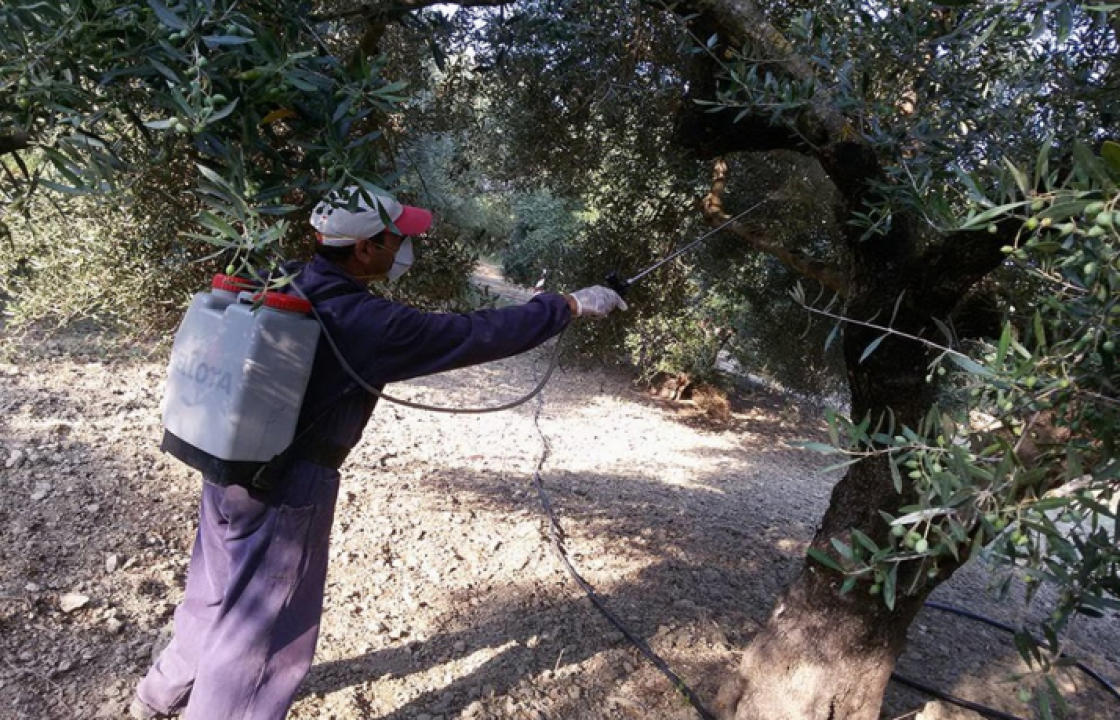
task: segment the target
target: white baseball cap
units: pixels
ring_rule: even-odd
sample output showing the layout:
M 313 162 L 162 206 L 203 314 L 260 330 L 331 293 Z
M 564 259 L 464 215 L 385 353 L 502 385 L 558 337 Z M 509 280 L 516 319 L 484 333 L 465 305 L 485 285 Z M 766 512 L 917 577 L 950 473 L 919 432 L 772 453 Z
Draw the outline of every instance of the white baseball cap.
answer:
M 311 213 L 310 222 L 315 229 L 318 242 L 324 245 L 342 247 L 353 245 L 360 239 L 376 236 L 388 227 L 384 221 L 386 216 L 403 236 L 419 235 L 427 231 L 432 223 L 432 213 L 426 209 L 402 204 L 387 195 L 362 192 L 358 186 L 349 186 L 340 190 L 334 191 L 321 200 Z

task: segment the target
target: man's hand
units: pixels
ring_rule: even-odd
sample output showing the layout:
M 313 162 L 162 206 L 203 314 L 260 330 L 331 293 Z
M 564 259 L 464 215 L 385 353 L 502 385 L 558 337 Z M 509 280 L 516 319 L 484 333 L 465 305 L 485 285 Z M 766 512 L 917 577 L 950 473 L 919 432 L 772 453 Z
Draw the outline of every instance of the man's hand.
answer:
M 592 286 L 574 292 L 566 296 L 574 316 L 603 317 L 607 315 L 615 309 L 626 310 L 628 306 L 622 298 L 612 289 L 601 286 Z

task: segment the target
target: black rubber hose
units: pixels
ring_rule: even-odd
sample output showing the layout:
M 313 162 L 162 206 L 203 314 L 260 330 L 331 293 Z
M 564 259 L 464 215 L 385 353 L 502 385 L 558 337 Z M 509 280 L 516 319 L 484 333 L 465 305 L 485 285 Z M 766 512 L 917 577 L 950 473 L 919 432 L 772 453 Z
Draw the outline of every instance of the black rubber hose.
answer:
M 1012 634 L 1018 632 L 1015 628 L 1009 625 L 973 612 L 968 610 L 934 601 L 927 601 L 924 606 L 951 613 L 987 624 L 991 626 Z M 1108 692 L 1119 701 L 1120 699 L 1120 691 L 1106 679 L 1094 670 L 1080 661 L 1074 663 L 1077 668 L 1096 681 Z M 1058 657 L 1068 657 L 1063 652 Z
M 1023 718 L 1010 714 L 970 701 L 950 695 L 942 691 L 913 680 L 896 672 L 891 674 L 891 679 L 921 692 L 944 700 L 951 703 L 971 710 L 985 717 L 995 720 L 1026 720 Z

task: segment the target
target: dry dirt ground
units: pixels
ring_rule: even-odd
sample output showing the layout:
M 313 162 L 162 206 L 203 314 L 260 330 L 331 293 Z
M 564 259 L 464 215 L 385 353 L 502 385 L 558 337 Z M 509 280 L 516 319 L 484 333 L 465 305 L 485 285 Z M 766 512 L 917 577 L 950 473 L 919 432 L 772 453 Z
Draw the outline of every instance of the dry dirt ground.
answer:
M 550 552 L 531 474 L 542 446 L 533 423 L 535 402 L 498 415 L 454 416 L 425 413 L 382 403 L 344 471 L 318 656 L 289 717 L 398 719 L 696 718 L 671 687 L 592 607 Z M 0 718 L 117 718 L 146 667 L 180 595 L 195 525 L 198 476 L 157 451 L 164 351 L 140 347 L 107 357 L 96 336 L 45 341 L 0 367 Z M 610 604 L 704 698 L 713 698 L 736 653 L 765 620 L 775 595 L 796 571 L 836 477 L 818 472 L 819 459 L 785 444 L 820 432 L 820 423 L 781 396 L 761 391 L 737 399 L 730 422 L 714 426 L 688 405 L 666 405 L 611 371 L 562 368 L 545 393 L 539 424 L 553 448 L 543 476 L 565 530 L 572 561 Z M 1026 716 L 1006 676 L 1021 669 L 1008 635 L 928 609 L 915 622 L 899 671 L 965 697 Z M 499 402 L 529 388 L 549 358 L 545 348 L 520 358 L 395 386 L 400 396 L 449 405 Z M 963 606 L 1012 624 L 1046 607 L 994 602 L 986 592 L 983 568 L 969 566 L 936 592 L 935 599 Z M 1114 683 L 1120 683 L 1120 623 L 1114 618 L 1074 625 L 1070 645 Z M 1065 681 L 1076 719 L 1118 718 L 1116 703 L 1076 674 Z M 908 717 L 927 699 L 892 683 L 882 717 Z

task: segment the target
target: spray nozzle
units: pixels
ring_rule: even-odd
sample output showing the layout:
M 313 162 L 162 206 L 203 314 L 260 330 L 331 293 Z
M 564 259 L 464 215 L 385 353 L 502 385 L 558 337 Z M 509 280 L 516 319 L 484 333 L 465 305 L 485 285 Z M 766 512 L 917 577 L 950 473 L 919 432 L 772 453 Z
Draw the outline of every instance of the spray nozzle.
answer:
M 625 297 L 626 294 L 631 284 L 630 282 L 620 277 L 616 269 L 606 276 L 605 281 L 609 287 L 615 291 L 621 297 Z

